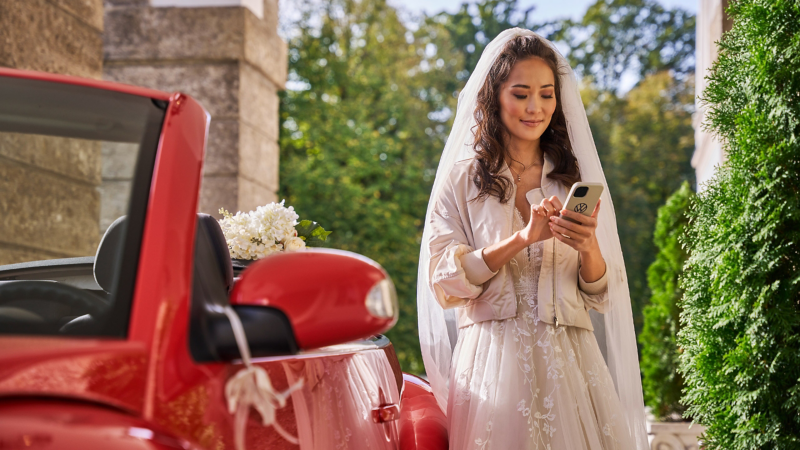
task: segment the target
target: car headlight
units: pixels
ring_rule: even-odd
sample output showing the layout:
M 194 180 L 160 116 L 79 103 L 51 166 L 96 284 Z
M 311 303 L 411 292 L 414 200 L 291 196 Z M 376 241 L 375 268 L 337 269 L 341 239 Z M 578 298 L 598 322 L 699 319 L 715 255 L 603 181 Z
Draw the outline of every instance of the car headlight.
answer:
M 397 310 L 397 300 L 396 291 L 394 285 L 390 279 L 386 278 L 375 284 L 368 293 L 366 299 L 366 305 L 369 312 L 374 316 L 380 318 L 390 318 L 395 317 Z

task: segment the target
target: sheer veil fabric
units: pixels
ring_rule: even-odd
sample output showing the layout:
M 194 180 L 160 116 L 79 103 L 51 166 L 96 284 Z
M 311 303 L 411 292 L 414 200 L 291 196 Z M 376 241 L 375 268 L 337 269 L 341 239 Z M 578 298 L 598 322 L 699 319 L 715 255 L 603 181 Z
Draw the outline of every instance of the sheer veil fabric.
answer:
M 559 75 L 562 86 L 560 100 L 565 115 L 569 135 L 580 169 L 582 180 L 603 183 L 602 205 L 596 235 L 607 266 L 610 309 L 601 319 L 604 330 L 596 330 L 597 337 L 605 334 L 605 342 L 597 343 L 606 349 L 606 362 L 622 406 L 627 425 L 626 429 L 639 450 L 648 449 L 639 365 L 627 280 L 617 228 L 613 205 L 592 136 L 574 73 L 566 60 L 552 43 L 529 30 L 515 28 L 504 31 L 486 46 L 476 67 L 459 96 L 454 123 L 441 157 L 425 217 L 430 217 L 432 209 L 455 162 L 474 156 L 472 128 L 477 124 L 473 115 L 476 105 L 478 93 L 493 63 L 508 41 L 518 36 L 530 36 L 544 41 L 554 49 L 559 59 Z M 453 351 L 458 338 L 458 331 L 454 309 L 444 310 L 436 300 L 430 288 L 429 271 L 430 254 L 428 246 L 432 231 L 426 219 L 421 245 L 417 293 L 420 344 L 427 376 L 442 411 L 447 411 L 448 387 Z

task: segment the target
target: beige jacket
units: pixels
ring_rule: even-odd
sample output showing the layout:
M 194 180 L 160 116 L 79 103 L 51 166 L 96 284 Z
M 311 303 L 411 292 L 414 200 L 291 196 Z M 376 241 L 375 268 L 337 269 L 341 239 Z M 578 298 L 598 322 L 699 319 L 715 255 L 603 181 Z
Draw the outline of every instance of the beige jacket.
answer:
M 494 196 L 471 202 L 479 194 L 470 174 L 474 158 L 456 162 L 428 219 L 433 231 L 429 246 L 431 256 L 429 270 L 431 288 L 442 308 L 457 308 L 458 328 L 488 320 L 501 320 L 516 316 L 516 299 L 509 263 L 496 272 L 492 272 L 483 260 L 482 249 L 511 236 L 516 185 L 512 184 L 511 200 L 502 205 Z M 588 313 L 590 308 L 602 313 L 608 309 L 608 294 L 606 274 L 593 283 L 586 283 L 579 274 L 579 252 L 551 237 L 544 242 L 543 259 L 538 286 L 538 318 L 547 324 L 568 325 L 594 330 Z M 538 188 L 527 193 L 528 201 L 538 203 L 543 197 L 557 196 L 563 203 L 566 199 L 567 192 L 561 183 L 549 179 L 545 176 L 554 168 L 551 160 L 545 156 L 540 192 Z M 505 166 L 503 174 L 511 179 L 510 171 Z

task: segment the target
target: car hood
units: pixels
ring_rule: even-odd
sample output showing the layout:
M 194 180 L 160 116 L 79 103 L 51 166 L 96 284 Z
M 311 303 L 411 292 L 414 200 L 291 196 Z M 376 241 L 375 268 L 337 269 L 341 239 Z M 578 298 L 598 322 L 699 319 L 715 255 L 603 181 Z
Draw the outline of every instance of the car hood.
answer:
M 143 420 L 112 409 L 84 402 L 80 402 L 46 399 L 33 401 L 13 400 L 0 401 L 0 448 L 7 449 L 42 448 L 57 450 L 113 448 L 119 450 L 176 449 L 191 450 L 199 448 L 189 442 L 174 436 Z
M 77 398 L 106 404 L 133 412 L 141 412 L 145 390 L 148 359 L 144 344 L 122 340 L 74 339 L 31 337 L 0 337 L 0 397 L 39 396 Z

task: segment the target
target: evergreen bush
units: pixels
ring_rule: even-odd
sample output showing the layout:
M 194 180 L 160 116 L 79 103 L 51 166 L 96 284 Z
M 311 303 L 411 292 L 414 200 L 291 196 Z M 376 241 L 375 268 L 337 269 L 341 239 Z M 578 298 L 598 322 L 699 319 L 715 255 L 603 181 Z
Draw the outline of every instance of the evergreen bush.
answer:
M 651 407 L 653 414 L 660 420 L 670 419 L 681 415 L 686 408 L 679 403 L 684 381 L 678 372 L 679 356 L 677 341 L 677 334 L 679 326 L 679 302 L 683 292 L 678 285 L 678 278 L 682 271 L 687 255 L 677 238 L 683 235 L 688 224 L 687 213 L 690 199 L 695 195 L 687 181 L 659 209 L 654 234 L 654 242 L 658 250 L 655 260 L 648 269 L 648 283 L 651 293 L 650 304 L 643 309 L 644 327 L 638 338 L 641 348 L 641 368 L 643 375 L 643 387 L 645 404 Z
M 800 449 L 800 250 L 800 84 L 800 3 L 796 0 L 733 0 L 728 11 L 734 19 L 733 29 L 722 37 L 718 60 L 713 67 L 703 99 L 709 107 L 707 128 L 721 139 L 728 158 L 690 207 L 690 224 L 684 239 L 690 256 L 680 281 L 684 293 L 678 344 L 683 348 L 680 370 L 684 378 L 687 414 L 707 427 L 703 440 L 707 449 Z

